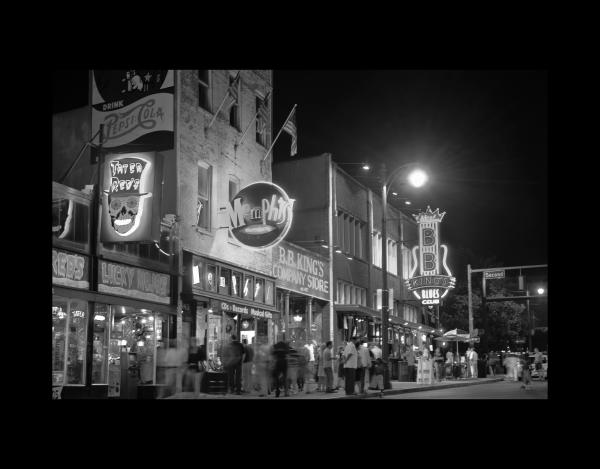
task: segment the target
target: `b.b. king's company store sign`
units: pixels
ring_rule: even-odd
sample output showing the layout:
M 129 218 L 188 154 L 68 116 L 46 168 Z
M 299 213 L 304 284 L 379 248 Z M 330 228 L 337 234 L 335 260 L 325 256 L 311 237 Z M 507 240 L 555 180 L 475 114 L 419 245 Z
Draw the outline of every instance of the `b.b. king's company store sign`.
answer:
M 439 245 L 439 226 L 446 212 L 440 214 L 438 209 L 433 213 L 428 205 L 426 212 L 421 212 L 414 216 L 418 222 L 419 236 L 419 246 L 415 246 L 412 251 L 413 259 L 409 279 L 405 280 L 406 287 L 420 300 L 423 305 L 430 305 L 439 304 L 441 299 L 447 294 L 450 289 L 454 288 L 456 279 L 452 275 L 446 263 L 448 250 L 446 245 Z M 440 260 L 439 248 L 443 248 L 443 256 Z M 419 267 L 419 275 L 414 275 Z
M 230 233 L 235 239 L 248 248 L 260 250 L 274 246 L 284 239 L 292 224 L 294 199 L 290 199 L 282 188 L 270 182 L 262 181 L 250 184 L 239 191 L 228 204 L 227 211 Z
M 147 300 L 160 303 L 170 304 L 170 276 L 166 274 L 154 272 L 144 269 L 100 260 L 98 267 L 98 291 L 113 294 Z
M 283 288 L 329 301 L 329 282 L 327 279 L 329 272 L 329 263 L 316 254 L 283 241 L 277 246 L 273 248 L 273 276 L 277 278 L 277 286 Z

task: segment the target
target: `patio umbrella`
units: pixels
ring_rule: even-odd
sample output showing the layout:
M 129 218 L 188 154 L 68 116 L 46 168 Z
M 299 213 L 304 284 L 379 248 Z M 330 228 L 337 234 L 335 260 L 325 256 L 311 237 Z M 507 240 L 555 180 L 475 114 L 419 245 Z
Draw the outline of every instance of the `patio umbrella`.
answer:
M 459 354 L 458 346 L 458 342 L 469 342 L 470 338 L 467 332 L 459 329 L 455 329 L 449 331 L 445 333 L 440 337 L 436 337 L 435 340 L 440 341 L 456 341 L 457 358 Z

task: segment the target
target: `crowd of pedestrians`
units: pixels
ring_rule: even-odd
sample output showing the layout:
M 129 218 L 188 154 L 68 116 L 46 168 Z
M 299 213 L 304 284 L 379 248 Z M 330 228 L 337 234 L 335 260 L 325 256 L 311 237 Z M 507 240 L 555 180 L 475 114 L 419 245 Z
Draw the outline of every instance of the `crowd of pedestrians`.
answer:
M 316 392 L 335 393 L 344 388 L 345 395 L 367 394 L 367 389 L 378 390 L 383 397 L 384 385 L 383 380 L 385 365 L 382 360 L 382 350 L 375 344 L 369 345 L 365 339 L 352 337 L 334 352 L 332 340 L 319 344 L 314 340 L 306 342 L 297 341 L 291 342 L 281 340 L 272 346 L 265 344 L 248 344 L 245 338 L 241 343 L 234 333 L 223 348 L 222 359 L 223 370 L 226 374 L 227 392 L 233 394 L 256 393 L 262 397 L 273 394 L 277 397 Z M 464 356 L 455 356 L 450 348 L 444 355 L 438 346 L 433 353 L 426 346 L 417 351 L 421 360 L 430 360 L 434 381 L 439 382 L 452 375 L 456 377 L 456 370 L 462 368 L 461 377 L 476 378 L 482 374 L 492 376 L 505 372 L 505 380 L 519 381 L 519 361 L 521 366 L 522 388 L 529 389 L 531 385 L 528 356 L 509 353 L 500 355 L 491 350 L 480 358 L 474 347 L 470 346 Z M 189 351 L 186 372 L 181 373 L 186 364 L 181 349 L 170 349 L 166 361 L 168 387 L 179 388 L 177 381 L 192 388 L 196 395 L 200 392 L 202 376 L 206 369 L 206 349 L 193 343 Z M 416 381 L 417 367 L 417 355 L 412 346 L 403 346 L 400 355 L 407 365 L 409 381 Z M 542 354 L 536 349 L 534 364 L 537 370 L 542 368 Z

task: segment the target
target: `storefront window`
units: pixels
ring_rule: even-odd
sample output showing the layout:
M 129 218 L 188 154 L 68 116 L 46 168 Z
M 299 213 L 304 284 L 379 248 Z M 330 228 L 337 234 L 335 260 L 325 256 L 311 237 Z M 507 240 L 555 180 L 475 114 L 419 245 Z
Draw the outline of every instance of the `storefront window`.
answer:
M 56 297 L 53 299 L 52 312 L 52 385 L 64 385 L 66 354 L 67 320 L 68 303 L 67 299 Z
M 205 284 L 204 279 L 205 281 L 204 263 L 198 259 L 194 258 L 192 269 L 192 279 L 193 285 L 201 289 L 205 290 Z
M 52 206 L 52 234 L 54 238 L 86 245 L 90 242 L 88 240 L 89 234 L 89 206 L 74 200 L 66 194 L 62 196 L 53 195 Z
M 82 300 L 70 300 L 69 304 L 68 325 L 67 366 L 66 375 L 66 384 L 77 384 L 81 385 L 85 384 L 85 373 L 87 330 L 87 302 Z
M 244 278 L 243 299 L 251 300 L 253 299 L 254 291 L 254 278 L 251 276 L 245 275 Z
M 217 291 L 216 286 L 216 266 L 214 265 L 207 264 L 206 267 L 206 290 L 209 291 L 213 291 L 213 292 Z
M 231 270 L 223 268 L 220 269 L 219 284 L 219 293 L 225 295 L 230 295 L 231 274 Z
M 208 331 L 207 335 L 208 339 L 207 348 L 207 357 L 212 368 L 219 367 L 220 365 L 219 355 L 222 319 L 220 315 L 209 314 L 208 321 Z
M 255 281 L 254 296 L 254 301 L 262 303 L 264 303 L 264 280 L 256 277 Z
M 242 274 L 238 272 L 233 272 L 231 278 L 232 295 L 234 296 L 241 297 L 242 295 Z
M 92 360 L 93 358 L 92 371 L 92 384 L 108 384 L 108 352 L 110 335 L 111 311 L 107 305 L 97 304 L 96 307 L 93 320 L 94 330 Z
M 265 281 L 265 304 L 269 305 L 273 305 L 274 303 L 274 283 L 270 281 Z

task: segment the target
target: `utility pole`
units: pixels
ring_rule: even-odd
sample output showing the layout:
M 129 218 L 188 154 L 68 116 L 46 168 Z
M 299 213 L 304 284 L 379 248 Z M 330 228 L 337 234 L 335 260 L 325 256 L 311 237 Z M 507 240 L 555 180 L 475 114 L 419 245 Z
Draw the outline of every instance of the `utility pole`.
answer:
M 389 297 L 388 286 L 387 263 L 387 236 L 386 229 L 387 207 L 387 187 L 386 168 L 383 162 L 381 168 L 382 192 L 382 279 L 382 316 L 381 320 L 382 324 L 382 359 L 384 363 L 384 389 L 391 389 L 389 366 L 388 363 L 388 334 L 389 312 Z
M 470 264 L 467 265 L 468 283 L 468 306 L 469 328 L 469 333 L 471 337 L 471 335 L 474 327 L 473 322 L 472 299 L 472 293 L 471 272 L 471 268 Z

